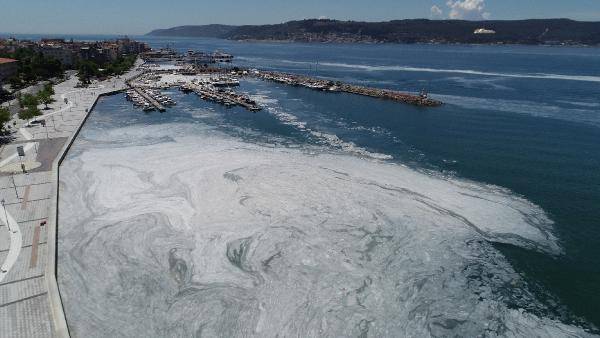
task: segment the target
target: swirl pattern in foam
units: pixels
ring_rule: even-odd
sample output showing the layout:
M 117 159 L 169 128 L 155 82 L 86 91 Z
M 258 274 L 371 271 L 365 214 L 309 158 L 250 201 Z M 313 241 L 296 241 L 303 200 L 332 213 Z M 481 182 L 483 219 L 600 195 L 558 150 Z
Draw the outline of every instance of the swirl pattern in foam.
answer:
M 488 241 L 509 243 L 554 254 L 561 250 L 551 231 L 551 222 L 537 206 L 500 188 L 429 175 L 400 166 L 348 156 L 306 153 L 300 150 L 270 148 L 244 142 L 209 131 L 200 131 L 174 125 L 169 128 L 135 126 L 103 132 L 101 146 L 89 140 L 80 141 L 61 171 L 61 193 L 59 278 L 67 316 L 74 336 L 220 336 L 224 337 L 305 336 L 541 336 L 584 336 L 586 332 L 522 310 L 509 309 L 506 300 L 516 293 L 522 304 L 535 302 L 521 279 Z M 180 135 L 167 142 L 142 142 L 145 138 L 160 139 L 165 134 Z

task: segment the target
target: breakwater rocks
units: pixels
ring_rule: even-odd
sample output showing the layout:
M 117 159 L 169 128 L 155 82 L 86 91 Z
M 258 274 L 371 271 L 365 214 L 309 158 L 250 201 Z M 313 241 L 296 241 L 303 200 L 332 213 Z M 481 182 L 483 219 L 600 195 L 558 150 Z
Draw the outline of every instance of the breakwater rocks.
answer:
M 443 102 L 429 98 L 424 91 L 417 95 L 392 90 L 353 85 L 335 81 L 319 79 L 306 76 L 268 71 L 255 71 L 249 73 L 254 76 L 263 79 L 295 86 L 301 86 L 312 89 L 317 90 L 335 92 L 343 92 L 360 95 L 383 99 L 387 99 L 413 105 L 427 107 L 434 107 L 441 106 Z

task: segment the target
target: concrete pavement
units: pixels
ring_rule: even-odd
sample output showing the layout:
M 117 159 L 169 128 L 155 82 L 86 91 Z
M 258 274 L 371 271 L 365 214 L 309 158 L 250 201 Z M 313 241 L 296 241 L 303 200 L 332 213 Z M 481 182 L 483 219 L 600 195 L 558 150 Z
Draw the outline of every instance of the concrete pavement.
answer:
M 14 140 L 0 149 L 0 199 L 5 199 L 5 210 L 0 210 L 0 263 L 4 272 L 0 271 L 0 337 L 68 337 L 68 330 L 56 281 L 56 254 L 58 173 L 59 165 L 95 103 L 100 95 L 126 88 L 125 80 L 139 74 L 135 69 L 119 79 L 115 78 L 83 88 L 75 88 L 78 78 L 72 77 L 54 87 L 56 102 L 36 120 L 45 120 L 45 126 L 16 119 L 18 130 L 13 136 Z M 23 157 L 17 155 L 17 146 L 22 146 L 25 152 Z M 25 166 L 27 173 L 21 172 L 21 163 Z M 8 230 L 6 218 L 12 231 Z

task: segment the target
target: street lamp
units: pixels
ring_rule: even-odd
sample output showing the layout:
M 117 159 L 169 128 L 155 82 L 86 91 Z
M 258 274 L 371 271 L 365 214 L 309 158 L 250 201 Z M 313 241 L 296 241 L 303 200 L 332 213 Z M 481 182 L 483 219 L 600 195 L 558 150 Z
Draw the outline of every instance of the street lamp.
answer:
M 14 178 L 14 173 L 11 173 L 11 178 L 15 192 L 17 199 L 20 200 L 20 199 L 16 185 Z

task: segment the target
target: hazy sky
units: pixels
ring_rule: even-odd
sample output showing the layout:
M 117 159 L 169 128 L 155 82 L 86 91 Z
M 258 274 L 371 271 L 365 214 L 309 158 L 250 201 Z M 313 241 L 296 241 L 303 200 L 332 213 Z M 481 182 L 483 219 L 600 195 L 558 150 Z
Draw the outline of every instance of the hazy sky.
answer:
M 0 0 L 0 33 L 59 33 L 82 34 L 143 34 L 155 28 L 166 28 L 179 25 L 219 23 L 228 24 L 249 24 L 278 23 L 294 19 L 325 17 L 329 18 L 374 21 L 409 18 L 506 19 L 566 17 L 581 20 L 600 21 L 600 0 L 343 0 L 302 0 L 294 1 L 272 0 L 175 0 L 169 1 L 147 0 Z

